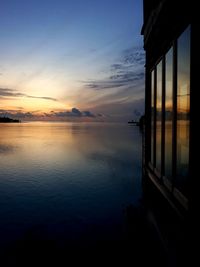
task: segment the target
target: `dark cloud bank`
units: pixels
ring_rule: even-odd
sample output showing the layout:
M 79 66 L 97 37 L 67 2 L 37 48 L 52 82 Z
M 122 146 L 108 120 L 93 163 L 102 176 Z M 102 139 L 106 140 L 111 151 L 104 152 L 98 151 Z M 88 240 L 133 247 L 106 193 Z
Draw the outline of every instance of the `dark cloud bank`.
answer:
M 93 118 L 97 116 L 95 115 L 89 111 L 80 111 L 80 110 L 76 108 L 72 108 L 71 111 L 63 111 L 57 112 L 51 111 L 51 113 L 45 113 L 46 116 L 50 117 L 65 118 L 70 117 L 74 118 L 89 117 Z
M 40 119 L 45 120 L 63 120 L 83 118 L 92 118 L 101 117 L 104 115 L 100 114 L 94 114 L 90 111 L 88 110 L 84 111 L 80 111 L 80 110 L 76 108 L 72 108 L 71 111 L 63 111 L 55 112 L 57 111 L 52 111 L 49 113 L 44 113 L 40 114 L 35 112 L 24 112 L 21 110 L 8 110 L 0 109 L 0 117 L 7 117 L 14 118 L 22 120 L 36 120 Z

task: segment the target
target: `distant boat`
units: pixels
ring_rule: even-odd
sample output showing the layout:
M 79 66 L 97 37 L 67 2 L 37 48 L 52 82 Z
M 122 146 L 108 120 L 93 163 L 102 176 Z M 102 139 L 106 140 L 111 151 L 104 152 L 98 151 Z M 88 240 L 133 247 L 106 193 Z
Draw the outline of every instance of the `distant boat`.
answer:
M 140 127 L 141 130 L 143 130 L 145 123 L 145 117 L 146 116 L 142 115 L 139 120 L 140 121 L 132 120 L 127 122 L 130 124 L 132 124 Z

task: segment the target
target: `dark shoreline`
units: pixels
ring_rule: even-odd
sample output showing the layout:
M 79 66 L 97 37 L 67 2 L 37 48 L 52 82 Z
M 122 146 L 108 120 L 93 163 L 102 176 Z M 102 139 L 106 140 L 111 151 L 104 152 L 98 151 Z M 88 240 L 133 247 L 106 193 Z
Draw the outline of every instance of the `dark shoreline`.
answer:
M 7 117 L 0 117 L 0 123 L 20 123 L 21 121 L 16 119 L 12 119 Z

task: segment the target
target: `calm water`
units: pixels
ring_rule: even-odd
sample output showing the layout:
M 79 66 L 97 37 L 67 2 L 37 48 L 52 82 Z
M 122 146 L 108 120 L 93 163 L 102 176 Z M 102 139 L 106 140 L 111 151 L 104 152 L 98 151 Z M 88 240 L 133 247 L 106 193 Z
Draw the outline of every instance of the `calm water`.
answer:
M 5 124 L 0 124 L 0 242 L 0 246 L 9 247 L 17 241 L 22 240 L 29 235 L 41 235 L 49 238 L 61 246 L 66 242 L 76 243 L 87 242 L 92 242 L 100 236 L 108 239 L 118 239 L 123 238 L 126 206 L 139 204 L 141 196 L 141 134 L 138 128 L 131 125 L 122 124 L 90 123 L 35 123 Z

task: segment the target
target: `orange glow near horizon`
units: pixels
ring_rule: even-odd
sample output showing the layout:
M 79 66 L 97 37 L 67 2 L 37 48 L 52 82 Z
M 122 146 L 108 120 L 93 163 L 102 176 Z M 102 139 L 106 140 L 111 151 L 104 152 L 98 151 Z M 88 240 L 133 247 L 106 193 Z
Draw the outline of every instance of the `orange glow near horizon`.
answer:
M 56 111 L 71 110 L 72 106 L 68 104 L 57 101 L 43 99 L 37 98 L 33 98 L 19 97 L 21 98 L 3 99 L 5 100 L 1 102 L 0 109 L 4 110 L 8 110 L 13 111 L 20 110 L 24 112 L 34 112 L 38 114 L 42 114 L 46 112 L 51 112 L 52 110 Z

